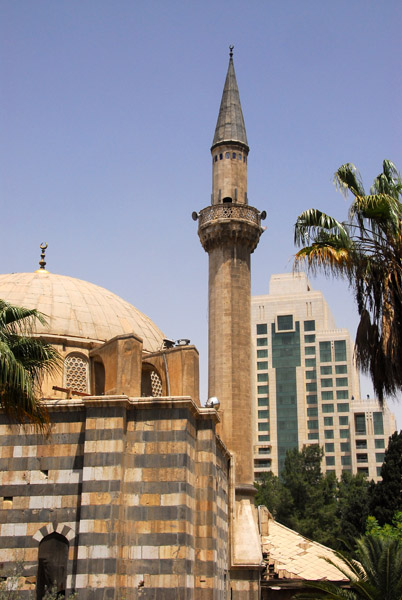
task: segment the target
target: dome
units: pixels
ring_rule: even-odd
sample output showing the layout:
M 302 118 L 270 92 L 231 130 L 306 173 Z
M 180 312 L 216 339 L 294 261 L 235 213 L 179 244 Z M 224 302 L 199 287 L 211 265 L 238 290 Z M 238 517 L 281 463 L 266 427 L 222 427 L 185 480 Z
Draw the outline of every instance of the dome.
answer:
M 0 274 L 0 298 L 18 306 L 37 309 L 47 317 L 48 326 L 37 325 L 36 332 L 93 341 L 104 342 L 118 335 L 133 333 L 142 338 L 144 350 L 154 352 L 161 348 L 164 335 L 150 319 L 130 304 L 110 291 L 88 282 L 74 278 L 50 273 L 43 271 L 28 273 Z

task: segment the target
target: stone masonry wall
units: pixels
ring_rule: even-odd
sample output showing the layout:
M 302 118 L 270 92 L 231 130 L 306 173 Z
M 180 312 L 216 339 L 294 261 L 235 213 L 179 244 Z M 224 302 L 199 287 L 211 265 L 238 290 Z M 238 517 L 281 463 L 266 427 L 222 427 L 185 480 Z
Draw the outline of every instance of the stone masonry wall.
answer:
M 35 588 L 39 542 L 55 530 L 69 541 L 67 590 L 77 589 L 80 600 L 133 599 L 223 599 L 228 569 L 228 481 L 229 455 L 215 434 L 216 413 L 211 409 L 198 409 L 190 398 L 129 399 L 125 397 L 90 397 L 83 400 L 60 401 L 51 407 L 51 436 L 47 438 L 16 426 L 9 426 L 4 418 L 0 421 L 1 449 L 0 576 L 10 575 L 17 560 L 24 563 L 24 577 L 19 581 L 27 592 Z

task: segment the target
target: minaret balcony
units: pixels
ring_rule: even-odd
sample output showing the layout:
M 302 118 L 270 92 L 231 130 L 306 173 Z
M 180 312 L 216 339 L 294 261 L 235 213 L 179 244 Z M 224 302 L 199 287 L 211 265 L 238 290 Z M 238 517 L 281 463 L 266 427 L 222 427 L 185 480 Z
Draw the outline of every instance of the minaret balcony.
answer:
M 209 206 L 201 210 L 197 215 L 199 224 L 198 231 L 199 237 L 205 251 L 209 252 L 214 248 L 237 245 L 239 244 L 247 248 L 250 253 L 253 252 L 257 245 L 262 232 L 261 221 L 266 215 L 252 206 L 228 203 Z
M 242 220 L 257 225 L 259 228 L 261 224 L 261 215 L 260 211 L 253 207 L 248 205 L 244 205 L 228 203 L 224 203 L 226 204 L 212 205 L 201 210 L 198 215 L 199 229 L 208 224 L 222 219 L 237 220 Z

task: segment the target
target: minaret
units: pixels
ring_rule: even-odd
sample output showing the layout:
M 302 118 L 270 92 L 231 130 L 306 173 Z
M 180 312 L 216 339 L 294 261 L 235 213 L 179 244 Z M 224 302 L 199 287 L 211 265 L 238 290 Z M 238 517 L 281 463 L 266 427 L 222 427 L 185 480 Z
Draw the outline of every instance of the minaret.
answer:
M 220 403 L 221 422 L 219 432 L 224 442 L 235 455 L 235 468 L 236 488 L 246 491 L 253 482 L 252 410 L 251 391 L 251 338 L 250 311 L 251 301 L 250 256 L 258 244 L 261 233 L 261 212 L 248 205 L 247 190 L 247 160 L 249 149 L 233 62 L 233 46 L 231 46 L 229 64 L 216 127 L 211 149 L 213 178 L 211 205 L 193 216 L 199 220 L 198 233 L 203 247 L 209 257 L 209 397 L 217 397 Z

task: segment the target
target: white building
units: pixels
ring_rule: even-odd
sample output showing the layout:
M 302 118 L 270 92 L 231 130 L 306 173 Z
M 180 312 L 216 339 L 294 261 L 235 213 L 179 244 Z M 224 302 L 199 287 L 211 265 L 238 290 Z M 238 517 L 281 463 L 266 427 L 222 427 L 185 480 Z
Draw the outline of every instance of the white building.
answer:
M 379 477 L 384 452 L 390 436 L 395 429 L 395 419 L 386 406 L 383 412 L 376 400 L 360 401 L 359 376 L 353 362 L 353 345 L 348 330 L 337 328 L 328 305 L 321 292 L 313 290 L 305 273 L 273 275 L 270 280 L 269 294 L 252 297 L 252 333 L 255 355 L 254 366 L 255 418 L 254 463 L 256 480 L 263 471 L 269 470 L 276 474 L 282 469 L 287 449 L 318 442 L 324 449 L 323 471 L 336 471 L 338 478 L 344 470 L 355 472 L 362 470 L 375 480 Z

